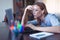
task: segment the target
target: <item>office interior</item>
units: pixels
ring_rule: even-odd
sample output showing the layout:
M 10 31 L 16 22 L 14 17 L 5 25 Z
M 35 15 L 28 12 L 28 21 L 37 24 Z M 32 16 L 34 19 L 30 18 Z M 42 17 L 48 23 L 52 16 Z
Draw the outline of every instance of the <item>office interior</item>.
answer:
M 21 22 L 24 11 L 24 10 L 28 5 L 32 5 L 37 2 L 43 2 L 46 6 L 48 13 L 55 14 L 58 18 L 60 22 L 60 0 L 0 0 L 0 23 L 6 22 L 7 23 L 8 23 L 7 19 L 8 20 L 6 17 L 6 11 L 4 10 L 8 9 L 12 9 L 12 13 L 14 17 L 14 20 L 18 19 L 16 20 L 20 19 L 20 23 Z M 1 25 L 3 26 L 0 26 L 1 27 L 0 30 L 0 36 L 1 34 L 0 39 L 5 40 L 11 40 L 7 38 L 10 36 L 8 36 L 9 34 L 8 31 L 9 33 L 9 28 L 5 27 L 4 28 L 5 23 L 4 25 L 0 24 Z M 34 18 L 32 14 L 29 14 L 29 18 L 30 16 L 29 21 L 34 20 Z M 24 38 L 20 39 L 18 40 L 23 40 L 23 39 Z M 26 39 L 24 40 L 29 40 L 30 39 Z M 7 36 L 7 37 L 6 38 L 6 36 Z M 19 38 L 19 37 L 18 36 L 18 38 Z M 58 40 L 59 40 L 59 39 L 58 38 Z

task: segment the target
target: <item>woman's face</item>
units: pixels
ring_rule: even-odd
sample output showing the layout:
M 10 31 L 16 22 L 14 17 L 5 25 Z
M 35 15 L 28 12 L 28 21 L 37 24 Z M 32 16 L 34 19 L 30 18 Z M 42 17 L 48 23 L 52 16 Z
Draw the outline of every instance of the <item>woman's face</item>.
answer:
M 43 13 L 39 6 L 37 5 L 33 5 L 33 12 L 34 18 L 36 18 L 41 17 Z

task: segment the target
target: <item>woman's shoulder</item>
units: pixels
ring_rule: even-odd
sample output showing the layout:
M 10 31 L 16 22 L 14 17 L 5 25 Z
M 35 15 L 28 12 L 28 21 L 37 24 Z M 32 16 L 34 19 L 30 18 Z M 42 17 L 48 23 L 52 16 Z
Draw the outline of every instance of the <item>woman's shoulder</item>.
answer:
M 46 17 L 50 18 L 54 17 L 58 18 L 57 17 L 55 14 L 49 13 L 48 13 Z
M 60 21 L 59 21 L 57 16 L 54 14 L 48 14 L 49 19 L 53 27 L 54 26 L 60 25 Z

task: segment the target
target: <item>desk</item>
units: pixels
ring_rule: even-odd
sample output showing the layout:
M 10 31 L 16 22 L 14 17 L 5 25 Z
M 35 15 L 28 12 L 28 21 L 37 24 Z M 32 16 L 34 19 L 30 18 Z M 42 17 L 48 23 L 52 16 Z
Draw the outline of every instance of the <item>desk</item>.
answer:
M 58 33 L 55 34 L 52 36 L 46 38 L 40 39 L 43 40 L 60 40 L 60 34 L 56 34 Z M 31 38 L 28 34 L 24 34 L 23 36 L 24 40 L 38 40 L 34 38 Z M 19 36 L 20 36 L 20 35 L 19 34 Z
M 0 23 L 0 40 L 8 40 L 9 38 L 9 28 L 6 23 Z M 43 40 L 60 40 L 60 34 L 55 33 L 54 35 L 46 38 L 40 39 Z M 30 37 L 29 34 L 23 34 L 23 40 L 37 40 L 35 39 Z M 20 35 L 21 37 L 20 33 L 18 37 L 17 36 L 18 40 L 20 40 Z

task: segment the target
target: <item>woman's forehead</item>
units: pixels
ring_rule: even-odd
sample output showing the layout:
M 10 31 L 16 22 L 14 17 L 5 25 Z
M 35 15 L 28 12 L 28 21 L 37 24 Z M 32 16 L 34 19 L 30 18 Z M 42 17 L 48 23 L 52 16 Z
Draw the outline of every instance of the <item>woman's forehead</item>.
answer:
M 39 9 L 41 8 L 37 5 L 33 5 L 33 8 L 35 9 Z

